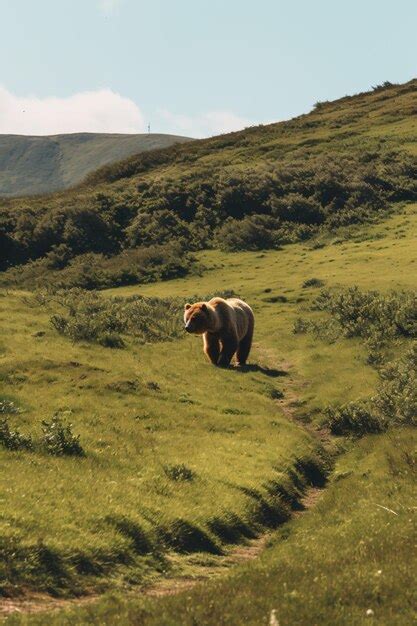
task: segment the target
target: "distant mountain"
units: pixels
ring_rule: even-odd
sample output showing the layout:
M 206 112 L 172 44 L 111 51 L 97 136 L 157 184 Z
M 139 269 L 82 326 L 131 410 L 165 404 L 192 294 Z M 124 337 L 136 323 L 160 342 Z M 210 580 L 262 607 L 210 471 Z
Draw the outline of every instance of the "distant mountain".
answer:
M 67 188 L 79 182 L 89 173 L 104 165 L 120 160 L 138 153 L 160 148 L 166 148 L 176 143 L 189 142 L 189 138 L 179 136 L 160 134 L 124 134 L 77 133 L 64 135 L 44 136 L 0 135 L 0 196 L 14 196 L 47 193 Z

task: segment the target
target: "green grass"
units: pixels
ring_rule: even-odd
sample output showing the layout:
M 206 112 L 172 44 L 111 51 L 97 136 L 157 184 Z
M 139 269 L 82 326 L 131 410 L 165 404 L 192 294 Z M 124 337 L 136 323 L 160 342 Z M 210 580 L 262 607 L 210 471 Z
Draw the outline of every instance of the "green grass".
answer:
M 63 311 L 53 298 L 43 307 L 35 303 L 29 292 L 16 288 L 0 290 L 0 320 L 3 331 L 0 346 L 0 400 L 10 400 L 22 410 L 7 415 L 10 430 L 32 438 L 33 450 L 12 451 L 0 446 L 0 594 L 19 596 L 41 591 L 60 597 L 112 591 L 121 595 L 73 613 L 28 618 L 29 623 L 68 623 L 213 624 L 268 624 L 272 608 L 282 624 L 362 624 L 371 608 L 379 624 L 413 623 L 411 564 L 415 435 L 411 429 L 394 430 L 353 443 L 333 439 L 331 450 L 323 451 L 316 430 L 325 420 L 325 408 L 370 397 L 378 384 L 378 372 L 367 363 L 367 350 L 360 337 L 327 342 L 308 334 L 293 334 L 294 322 L 301 317 L 308 322 L 323 318 L 310 308 L 321 286 L 388 290 L 416 289 L 417 206 L 400 200 L 415 197 L 411 156 L 415 154 L 415 81 L 323 105 L 307 115 L 285 122 L 140 155 L 93 173 L 81 187 L 49 197 L 3 201 L 0 217 L 18 242 L 17 263 L 46 253 L 62 225 L 75 254 L 87 250 L 119 252 L 139 208 L 143 217 L 153 215 L 155 199 L 165 198 L 172 214 L 194 206 L 206 184 L 211 191 L 203 200 L 216 219 L 224 217 L 210 193 L 227 200 L 228 180 L 241 176 L 262 180 L 277 167 L 292 173 L 291 183 L 300 186 L 310 174 L 315 182 L 307 195 L 321 194 L 322 175 L 332 181 L 332 164 L 340 159 L 349 167 L 340 195 L 354 190 L 349 220 L 373 222 L 334 231 L 327 224 L 308 241 L 265 252 L 225 253 L 215 249 L 196 252 L 196 273 L 175 280 L 103 291 L 102 298 L 140 294 L 188 301 L 196 297 L 231 290 L 252 304 L 256 319 L 255 341 L 248 370 L 216 369 L 205 360 L 200 339 L 184 335 L 166 342 L 144 343 L 128 332 L 123 335 L 124 347 L 113 349 L 88 341 L 75 343 L 54 329 L 50 316 Z M 159 600 L 132 600 L 139 586 L 162 579 L 214 572 L 231 545 L 279 527 L 262 559 L 214 583 L 181 596 Z M 41 444 L 43 421 L 50 422 L 57 413 L 79 438 L 85 456 L 52 456 Z M 329 453 L 335 449 L 341 453 L 322 500 L 314 511 L 287 523 L 317 471 L 322 479 L 330 466 Z M 371 213 L 354 199 L 369 172 L 392 191 L 389 218 L 382 222 L 382 212 Z M 195 226 L 190 213 L 172 231 L 168 225 L 165 236 L 180 240 L 188 225 Z M 188 233 L 192 238 L 220 225 L 204 225 L 204 210 L 197 229 Z M 258 209 L 259 197 L 254 197 L 239 217 Z M 323 201 L 323 207 L 337 221 L 338 209 Z M 195 245 L 202 248 L 211 241 L 209 236 Z M 118 266 L 119 256 L 103 262 Z M 5 238 L 6 257 L 13 239 Z M 75 148 L 67 147 L 74 165 Z M 41 263 L 34 272 L 50 271 Z M 152 221 L 143 230 L 152 236 Z M 133 250 L 123 260 L 129 265 Z
M 49 320 L 55 308 L 33 307 L 25 292 L 3 290 L 0 299 L 0 318 L 4 331 L 0 369 L 2 392 L 24 410 L 10 417 L 10 424 L 36 439 L 41 433 L 41 422 L 59 411 L 71 422 L 87 455 L 83 458 L 53 457 L 37 452 L 12 452 L 0 448 L 2 516 L 0 522 L 3 593 L 18 594 L 24 589 L 45 590 L 55 594 L 79 593 L 140 583 L 174 573 L 167 555 L 173 548 L 181 552 L 205 551 L 217 553 L 227 550 L 228 534 L 238 540 L 285 520 L 291 512 L 277 493 L 277 486 L 285 486 L 299 498 L 309 479 L 302 475 L 299 492 L 295 487 L 296 476 L 290 472 L 299 461 L 317 458 L 317 440 L 286 412 L 274 396 L 281 391 L 288 406 L 303 419 L 321 423 L 323 407 L 370 395 L 376 386 L 377 373 L 365 363 L 366 352 L 357 339 L 330 344 L 291 332 L 295 318 L 315 316 L 308 308 L 318 289 L 302 285 L 314 276 L 329 286 L 358 284 L 361 288 L 413 288 L 415 284 L 416 205 L 409 205 L 387 221 L 317 249 L 301 244 L 270 252 L 229 254 L 209 251 L 198 256 L 210 268 L 203 276 L 107 291 L 107 296 L 139 294 L 189 298 L 233 288 L 253 306 L 256 318 L 255 344 L 250 361 L 260 367 L 244 372 L 212 368 L 205 360 L 200 340 L 189 336 L 166 343 L 140 345 L 129 339 L 124 350 L 113 350 L 89 343 L 74 344 L 54 331 Z M 188 479 L 173 479 L 172 467 L 185 466 Z M 285 296 L 286 302 L 266 302 L 272 296 Z M 181 557 L 174 572 L 181 571 Z
M 249 626 L 268 625 L 273 609 L 280 624 L 358 626 L 364 624 L 403 626 L 413 624 L 417 620 L 415 578 L 417 563 L 415 547 L 415 482 L 417 478 L 416 430 L 403 429 L 381 436 L 369 436 L 353 447 L 339 459 L 331 481 L 315 508 L 296 520 L 282 526 L 273 536 L 269 546 L 259 559 L 210 583 L 206 582 L 178 596 L 152 599 L 116 596 L 106 597 L 87 608 L 40 616 L 9 618 L 7 625 L 42 624 L 139 624 L 143 626 L 158 626 L 163 623 L 172 626 Z
M 174 143 L 188 141 L 187 138 L 177 136 L 156 134 L 146 135 L 91 133 L 76 133 L 72 134 L 38 137 L 11 135 L 0 135 L 0 196 L 18 196 L 53 192 L 79 183 L 87 174 L 104 165 L 125 158 L 142 151 L 164 148 Z

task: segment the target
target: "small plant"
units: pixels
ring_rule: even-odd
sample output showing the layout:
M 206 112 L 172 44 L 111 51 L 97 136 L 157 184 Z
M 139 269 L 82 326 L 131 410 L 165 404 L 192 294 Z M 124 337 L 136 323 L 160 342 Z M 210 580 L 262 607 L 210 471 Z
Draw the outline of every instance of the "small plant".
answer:
M 31 437 L 22 434 L 17 430 L 12 430 L 9 425 L 8 420 L 5 416 L 0 419 L 0 444 L 4 446 L 7 450 L 31 450 L 33 446 Z
M 274 400 L 278 400 L 283 398 L 284 397 L 284 393 L 281 390 L 274 387 L 269 387 L 267 390 L 267 392 L 270 398 Z
M 65 423 L 59 415 L 55 414 L 50 422 L 46 421 L 42 421 L 43 440 L 42 442 L 47 452 L 52 455 L 59 456 L 84 456 L 84 451 L 80 443 L 80 437 L 73 434 L 72 429 L 72 424 Z
M 302 318 L 298 318 L 294 321 L 293 328 L 293 333 L 296 334 L 302 334 L 307 333 L 310 329 L 310 323 L 304 319 Z
M 272 303 L 284 303 L 288 302 L 288 298 L 285 296 L 281 295 L 277 295 L 275 296 L 270 296 L 263 298 L 264 303 L 265 302 Z
M 159 383 L 155 381 L 148 381 L 146 384 L 147 389 L 153 391 L 160 391 L 161 388 L 160 387 Z
M 97 337 L 97 341 L 99 344 L 105 347 L 117 349 L 121 349 L 125 347 L 125 343 L 121 336 L 116 333 L 105 333 L 102 335 Z
M 319 287 L 323 287 L 325 283 L 323 280 L 316 278 L 312 277 L 314 278 L 307 279 L 303 282 L 302 287 L 305 288 L 313 287 L 317 288 Z
M 195 473 L 188 467 L 184 464 L 179 464 L 175 465 L 164 465 L 163 468 L 165 474 L 169 479 L 177 482 L 184 481 L 192 481 L 195 477 Z
M 6 400 L 0 400 L 0 415 L 5 414 L 15 414 L 20 413 L 20 409 L 14 403 L 14 402 Z
M 293 328 L 293 334 L 299 334 L 312 333 L 317 338 L 328 342 L 329 343 L 333 343 L 340 337 L 341 333 L 339 324 L 334 319 L 326 320 L 317 320 L 319 321 L 306 320 L 302 318 L 297 318 L 294 323 Z

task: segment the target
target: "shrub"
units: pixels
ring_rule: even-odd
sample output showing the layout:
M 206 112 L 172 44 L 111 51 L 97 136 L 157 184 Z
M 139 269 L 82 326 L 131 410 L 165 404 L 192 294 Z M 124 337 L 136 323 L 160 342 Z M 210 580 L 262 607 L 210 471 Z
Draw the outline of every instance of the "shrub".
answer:
M 325 215 L 323 208 L 317 200 L 305 197 L 299 193 L 291 193 L 281 198 L 276 198 L 271 199 L 271 212 L 273 216 L 278 218 L 283 221 L 302 223 L 311 225 L 324 223 Z
M 351 402 L 336 408 L 330 407 L 326 408 L 327 424 L 334 435 L 342 435 L 351 434 L 359 436 L 369 433 L 375 433 L 383 431 L 387 426 L 386 421 L 379 416 L 373 413 L 367 402 L 361 401 Z
M 417 342 L 414 342 L 408 351 L 398 359 L 380 371 L 380 375 L 382 380 L 377 394 L 373 400 L 376 407 L 386 418 L 401 424 L 402 423 L 417 425 Z
M 179 464 L 175 465 L 164 465 L 163 468 L 165 474 L 169 479 L 177 482 L 186 481 L 192 481 L 195 477 L 195 473 L 188 467 L 184 464 Z
M 334 343 L 341 335 L 341 329 L 339 324 L 333 319 L 328 320 L 324 319 L 316 321 L 310 320 L 306 320 L 302 318 L 298 318 L 294 321 L 293 328 L 293 333 L 296 334 L 312 333 L 317 338 L 321 340 L 326 341 L 329 343 Z
M 268 216 L 260 215 L 248 216 L 239 221 L 229 218 L 219 230 L 217 233 L 216 240 L 221 249 L 227 251 L 250 250 L 255 251 L 275 247 L 278 243 L 278 239 L 273 231 L 277 226 L 277 222 Z
M 325 284 L 323 280 L 316 278 L 311 278 L 305 280 L 302 285 L 303 288 L 316 287 L 323 287 L 324 285 Z
M 20 409 L 14 403 L 14 402 L 3 399 L 0 399 L 0 415 L 3 414 L 15 414 L 20 413 Z
M 264 303 L 265 302 L 272 303 L 284 303 L 288 302 L 288 298 L 286 296 L 280 295 L 276 295 L 278 296 L 270 296 L 263 298 Z
M 5 416 L 0 419 L 0 444 L 4 446 L 7 450 L 31 450 L 33 446 L 31 437 L 26 435 L 21 434 L 18 430 L 12 430 L 9 425 L 8 420 Z
M 42 442 L 45 449 L 49 454 L 57 456 L 83 456 L 85 454 L 80 442 L 80 436 L 73 435 L 72 428 L 72 424 L 67 423 L 56 413 L 50 422 L 46 421 L 42 421 L 42 427 L 43 435 Z
M 54 298 L 66 311 L 62 313 L 52 315 L 51 323 L 57 331 L 75 341 L 88 341 L 98 343 L 106 347 L 121 348 L 125 345 L 122 335 L 131 335 L 141 342 L 152 342 L 172 339 L 182 334 L 182 325 L 179 313 L 182 302 L 177 299 L 170 299 L 148 298 L 140 296 L 133 296 L 126 298 L 103 298 L 96 292 L 74 289 L 67 292 L 59 292 Z
M 417 425 L 417 343 L 414 343 L 406 353 L 383 368 L 379 372 L 381 379 L 376 395 L 366 401 L 352 402 L 337 408 L 326 408 L 327 422 L 332 432 L 339 435 L 352 433 L 359 435 L 371 432 L 380 432 L 392 424 L 404 424 Z
M 269 387 L 267 392 L 268 392 L 269 397 L 274 400 L 278 400 L 283 398 L 284 397 L 284 393 L 279 389 L 273 387 Z
M 408 337 L 417 337 L 417 294 L 411 291 L 391 292 L 385 295 L 375 291 L 361 291 L 355 286 L 350 288 L 335 291 L 323 290 L 314 303 L 315 309 L 327 311 L 338 321 L 346 337 L 360 336 L 365 338 L 377 334 L 387 337 L 403 336 Z
M 3 284 L 10 284 L 17 283 L 31 288 L 47 286 L 49 290 L 56 290 L 75 287 L 90 290 L 134 284 L 146 283 L 174 278 L 183 277 L 192 270 L 196 272 L 200 269 L 192 255 L 178 241 L 164 245 L 125 250 L 119 254 L 110 257 L 96 253 L 90 253 L 80 254 L 76 257 L 70 256 L 67 248 L 64 244 L 55 248 L 44 258 L 28 263 L 22 267 L 11 269 L 3 275 Z

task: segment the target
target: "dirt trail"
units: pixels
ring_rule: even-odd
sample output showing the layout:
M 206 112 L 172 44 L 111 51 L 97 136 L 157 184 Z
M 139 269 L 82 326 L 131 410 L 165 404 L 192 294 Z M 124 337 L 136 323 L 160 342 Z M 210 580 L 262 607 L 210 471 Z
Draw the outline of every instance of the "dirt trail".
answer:
M 255 559 L 262 553 L 269 541 L 271 533 L 265 533 L 247 543 L 233 547 L 227 554 L 218 558 L 218 565 L 207 567 L 201 566 L 201 570 L 192 577 L 181 577 L 162 579 L 153 585 L 138 591 L 137 589 L 126 592 L 126 597 L 134 597 L 140 594 L 151 597 L 161 597 L 178 594 L 194 587 L 201 582 L 219 577 L 231 568 Z M 91 604 L 99 599 L 101 595 L 88 595 L 80 598 L 64 599 L 54 598 L 46 594 L 31 594 L 23 598 L 0 599 L 0 621 L 13 613 L 34 613 L 56 611 Z M 306 512 L 316 504 L 322 494 L 322 489 L 311 487 L 306 493 L 302 500 L 302 509 L 293 512 L 293 518 L 298 517 Z
M 245 543 L 232 547 L 225 556 L 218 556 L 218 563 L 214 566 L 207 567 L 201 566 L 192 577 L 183 576 L 161 579 L 153 585 L 140 590 L 134 589 L 125 593 L 126 597 L 134 597 L 140 594 L 151 597 L 160 597 L 178 594 L 192 588 L 201 582 L 221 576 L 225 571 L 240 564 L 256 559 L 266 547 L 272 533 L 265 533 Z M 31 594 L 22 598 L 0 599 L 0 621 L 13 613 L 32 613 L 56 611 L 91 604 L 99 599 L 100 595 L 87 595 L 79 598 L 65 599 L 58 599 L 45 594 Z M 279 362 L 281 374 L 286 376 L 285 395 L 277 403 L 285 416 L 294 421 L 326 445 L 330 437 L 326 430 L 316 430 L 308 424 L 301 423 L 296 417 L 296 409 L 299 405 L 299 399 L 296 392 L 297 386 L 304 384 L 295 380 L 290 374 L 292 366 L 289 362 Z M 300 510 L 293 511 L 292 520 L 302 515 L 317 504 L 324 490 L 316 487 L 310 487 L 302 498 Z

